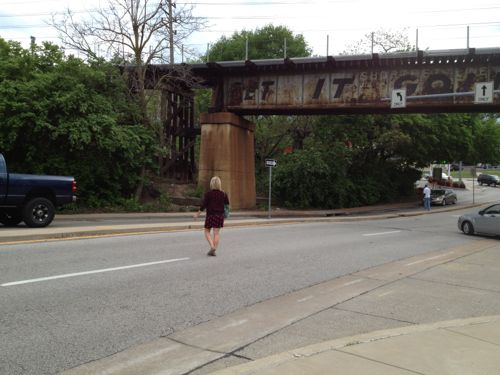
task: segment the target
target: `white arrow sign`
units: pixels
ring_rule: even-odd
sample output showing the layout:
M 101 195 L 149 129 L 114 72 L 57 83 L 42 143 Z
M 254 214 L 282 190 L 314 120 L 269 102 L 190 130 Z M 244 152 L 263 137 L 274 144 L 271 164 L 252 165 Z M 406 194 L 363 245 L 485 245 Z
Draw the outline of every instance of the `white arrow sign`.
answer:
M 277 165 L 277 161 L 273 159 L 265 159 L 265 163 L 266 167 L 275 167 Z
M 493 103 L 493 96 L 494 94 L 493 89 L 494 83 L 492 82 L 477 82 L 479 83 L 475 83 L 475 94 L 474 103 L 476 104 Z
M 391 108 L 405 108 L 406 106 L 406 89 L 398 89 L 396 90 L 392 90 L 391 101 Z

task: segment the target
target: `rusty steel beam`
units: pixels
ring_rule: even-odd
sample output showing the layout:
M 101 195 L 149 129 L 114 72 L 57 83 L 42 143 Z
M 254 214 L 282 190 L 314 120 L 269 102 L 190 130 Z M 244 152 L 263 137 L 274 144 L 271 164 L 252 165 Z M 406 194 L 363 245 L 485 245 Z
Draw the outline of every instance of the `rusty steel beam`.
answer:
M 206 85 L 216 89 L 217 99 L 212 102 L 212 111 L 217 112 L 229 111 L 238 114 L 329 114 L 423 112 L 500 112 L 500 95 L 495 94 L 493 104 L 475 104 L 472 95 L 452 95 L 473 91 L 475 82 L 494 82 L 494 90 L 500 89 L 500 48 L 437 51 L 422 51 L 386 54 L 304 58 L 294 58 L 237 62 L 218 62 L 216 70 L 205 64 L 197 64 L 192 67 L 195 75 L 204 79 Z M 406 108 L 391 109 L 387 100 L 393 89 L 405 89 L 408 99 Z M 435 94 L 450 94 L 441 96 Z

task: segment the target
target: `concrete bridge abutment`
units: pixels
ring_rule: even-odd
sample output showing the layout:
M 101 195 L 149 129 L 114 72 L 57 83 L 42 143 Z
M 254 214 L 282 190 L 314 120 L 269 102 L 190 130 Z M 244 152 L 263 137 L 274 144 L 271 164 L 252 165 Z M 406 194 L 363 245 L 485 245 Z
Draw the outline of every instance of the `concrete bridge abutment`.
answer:
M 254 135 L 255 125 L 244 118 L 228 112 L 219 112 L 217 113 L 202 113 L 200 117 L 201 131 L 200 159 L 199 166 L 198 185 L 203 187 L 206 192 L 209 188 L 210 179 L 214 176 L 219 176 L 222 181 L 222 189 L 228 194 L 232 209 L 244 209 L 255 208 L 256 202 L 254 148 Z

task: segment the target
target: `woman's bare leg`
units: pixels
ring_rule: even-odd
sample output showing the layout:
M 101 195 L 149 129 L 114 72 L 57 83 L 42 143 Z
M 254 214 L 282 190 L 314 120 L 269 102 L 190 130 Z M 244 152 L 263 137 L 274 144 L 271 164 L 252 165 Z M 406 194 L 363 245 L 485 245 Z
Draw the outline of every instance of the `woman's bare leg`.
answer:
M 216 248 L 214 244 L 214 239 L 213 241 L 211 235 L 210 231 L 212 231 L 208 228 L 205 228 L 204 232 L 205 236 L 206 239 L 209 244 L 211 249 L 215 249 Z
M 220 238 L 220 228 L 213 228 L 214 236 L 214 237 L 213 241 L 214 247 L 212 248 L 217 249 L 219 244 Z

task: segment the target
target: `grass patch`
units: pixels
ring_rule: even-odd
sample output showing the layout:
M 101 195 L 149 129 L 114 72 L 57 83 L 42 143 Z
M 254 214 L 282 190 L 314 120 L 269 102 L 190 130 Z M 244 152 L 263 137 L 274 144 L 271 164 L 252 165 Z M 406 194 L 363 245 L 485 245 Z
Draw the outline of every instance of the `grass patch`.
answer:
M 477 168 L 476 171 L 476 175 L 483 174 L 491 174 L 500 176 L 500 169 L 483 169 Z M 472 178 L 471 170 L 472 169 L 469 168 L 462 170 L 462 178 Z M 459 171 L 455 171 L 451 172 L 452 179 L 458 179 L 459 177 Z

